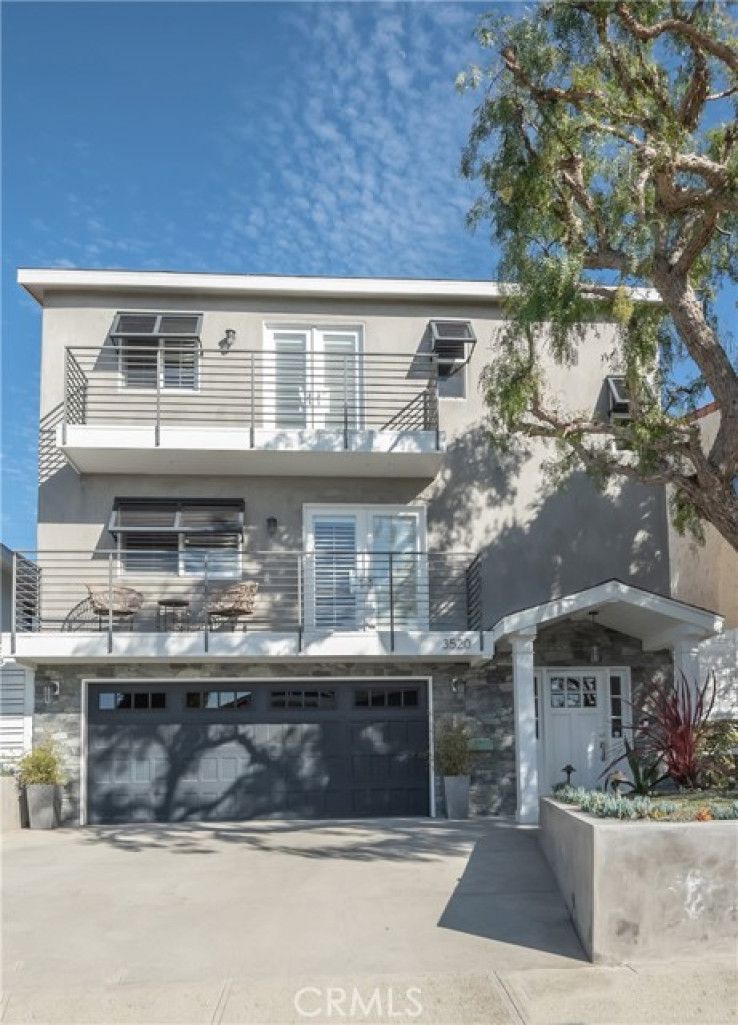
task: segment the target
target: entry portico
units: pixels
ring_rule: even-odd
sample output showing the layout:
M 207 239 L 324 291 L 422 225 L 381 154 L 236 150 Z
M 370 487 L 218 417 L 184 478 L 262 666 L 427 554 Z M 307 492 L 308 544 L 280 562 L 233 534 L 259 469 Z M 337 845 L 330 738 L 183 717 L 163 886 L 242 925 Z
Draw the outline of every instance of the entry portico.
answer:
M 539 792 L 543 791 L 541 748 L 545 743 L 545 732 L 552 719 L 544 713 L 543 682 L 562 688 L 561 696 L 550 694 L 551 706 L 560 701 L 562 714 L 570 704 L 585 713 L 587 704 L 600 707 L 599 719 L 592 715 L 591 748 L 599 741 L 602 746 L 602 760 L 607 761 L 609 746 L 599 733 L 604 713 L 602 707 L 606 699 L 611 701 L 611 692 L 603 693 L 608 687 L 608 666 L 599 664 L 582 666 L 565 680 L 559 677 L 544 680 L 537 662 L 536 640 L 541 629 L 568 619 L 585 623 L 593 613 L 592 630 L 603 628 L 638 640 L 644 652 L 671 651 L 675 673 L 682 673 L 690 681 L 697 681 L 697 646 L 700 641 L 722 631 L 722 618 L 712 612 L 612 579 L 584 590 L 506 615 L 493 626 L 492 633 L 495 649 L 509 645 L 512 651 L 517 791 L 517 818 L 520 823 L 537 822 Z M 623 700 L 627 693 L 626 675 L 629 669 L 618 664 L 609 680 L 618 680 L 618 699 Z M 564 694 L 563 688 L 571 688 L 572 694 Z

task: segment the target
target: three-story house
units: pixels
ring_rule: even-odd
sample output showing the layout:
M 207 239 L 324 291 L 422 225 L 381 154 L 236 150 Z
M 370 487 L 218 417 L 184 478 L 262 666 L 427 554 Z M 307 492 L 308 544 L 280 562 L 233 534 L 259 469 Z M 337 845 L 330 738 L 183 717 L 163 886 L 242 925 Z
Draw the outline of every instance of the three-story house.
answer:
M 627 729 L 629 700 L 675 663 L 690 675 L 698 642 L 720 627 L 719 617 L 670 598 L 664 490 L 628 484 L 601 493 L 581 474 L 560 491 L 546 486 L 546 444 L 500 456 L 487 439 L 479 372 L 494 359 L 502 319 L 501 288 L 486 282 L 358 279 L 40 269 L 19 271 L 19 281 L 43 309 L 38 551 L 14 554 L 12 618 L 6 643 L 17 663 L 35 671 L 34 737 L 50 733 L 64 749 L 68 773 L 66 817 L 79 823 L 268 817 L 428 816 L 442 809 L 442 791 L 434 766 L 434 726 L 448 716 L 468 725 L 473 751 L 472 808 L 478 814 L 515 813 L 520 821 L 535 821 L 539 792 L 549 792 L 569 762 L 579 783 L 596 785 Z M 550 386 L 595 416 L 628 415 L 622 380 L 609 362 L 614 325 L 593 322 L 576 365 L 551 368 Z

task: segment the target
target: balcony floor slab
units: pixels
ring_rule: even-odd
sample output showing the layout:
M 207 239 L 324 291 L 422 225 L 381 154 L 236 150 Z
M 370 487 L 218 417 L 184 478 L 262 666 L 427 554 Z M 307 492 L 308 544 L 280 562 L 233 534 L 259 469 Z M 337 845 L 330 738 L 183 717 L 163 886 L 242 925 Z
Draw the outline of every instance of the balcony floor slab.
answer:
M 154 473 L 161 474 L 204 473 L 221 475 L 415 477 L 432 479 L 440 469 L 445 443 L 434 431 L 349 430 L 347 434 L 337 430 L 291 430 L 257 429 L 252 437 L 249 429 L 224 427 L 161 427 L 158 439 L 152 426 L 100 425 L 68 425 L 65 438 L 60 427 L 57 434 L 57 446 L 80 473 Z

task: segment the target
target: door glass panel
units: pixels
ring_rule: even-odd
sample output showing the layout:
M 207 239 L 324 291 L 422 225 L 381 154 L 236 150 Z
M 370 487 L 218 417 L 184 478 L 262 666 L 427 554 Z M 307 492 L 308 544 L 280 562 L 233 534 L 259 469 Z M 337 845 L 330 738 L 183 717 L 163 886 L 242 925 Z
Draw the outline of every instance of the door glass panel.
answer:
M 317 628 L 332 629 L 352 629 L 358 626 L 357 589 L 357 527 L 355 517 L 326 517 L 315 518 L 313 526 L 315 553 L 314 585 L 315 595 L 315 620 Z
M 418 522 L 416 516 L 375 514 L 372 518 L 372 549 L 370 573 L 373 599 L 376 610 L 378 627 L 387 629 L 393 621 L 395 628 L 409 627 L 417 623 L 419 616 L 419 593 L 420 561 L 418 535 Z
M 275 335 L 274 342 L 275 354 L 274 361 L 275 426 L 279 428 L 305 428 L 308 424 L 308 411 L 309 399 L 307 351 L 307 336 L 303 333 L 280 332 Z
M 322 424 L 329 428 L 356 428 L 358 420 L 358 404 L 356 336 L 351 334 L 346 335 L 323 333 L 323 387 L 320 392 L 319 413 Z
M 576 707 L 581 707 L 581 701 L 580 678 L 571 676 L 566 678 L 566 705 L 571 708 Z
M 565 707 L 564 684 L 564 678 L 559 676 L 550 677 L 550 699 L 551 707 L 556 709 Z
M 582 706 L 585 708 L 597 708 L 597 676 L 582 676 Z

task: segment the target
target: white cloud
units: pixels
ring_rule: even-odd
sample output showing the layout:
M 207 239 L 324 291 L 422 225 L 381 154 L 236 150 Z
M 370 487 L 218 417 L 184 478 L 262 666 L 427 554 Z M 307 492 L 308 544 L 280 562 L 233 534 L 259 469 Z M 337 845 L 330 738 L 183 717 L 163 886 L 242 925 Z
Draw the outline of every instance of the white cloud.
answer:
M 476 266 L 476 276 L 484 276 L 491 261 L 488 250 L 465 234 L 464 215 L 472 200 L 472 188 L 460 179 L 458 165 L 471 118 L 471 102 L 453 91 L 454 76 L 477 54 L 471 35 L 477 14 L 463 4 L 371 4 L 311 4 L 291 9 L 284 19 L 291 40 L 287 56 L 294 73 L 274 97 L 246 95 L 241 99 L 241 117 L 228 127 L 228 175 L 233 161 L 242 168 L 242 184 L 228 191 L 228 206 L 210 218 L 212 230 L 220 233 L 219 253 L 232 269 L 303 273 L 452 276 L 468 273 L 470 261 Z M 473 253 L 485 255 L 475 263 Z

